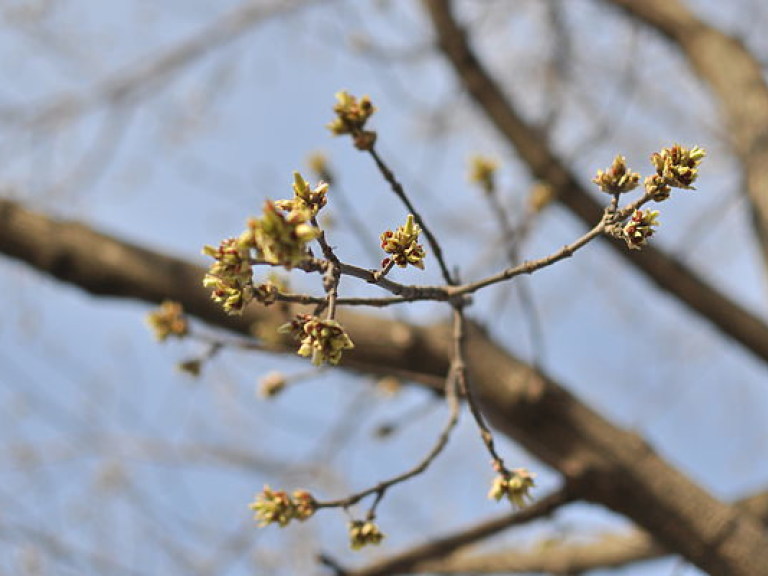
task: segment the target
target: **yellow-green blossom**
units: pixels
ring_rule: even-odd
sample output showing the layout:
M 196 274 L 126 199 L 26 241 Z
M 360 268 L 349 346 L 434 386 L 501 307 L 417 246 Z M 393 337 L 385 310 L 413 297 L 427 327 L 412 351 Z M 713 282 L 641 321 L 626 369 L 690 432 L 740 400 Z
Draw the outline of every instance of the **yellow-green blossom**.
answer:
M 162 302 L 159 308 L 147 316 L 147 321 L 155 336 L 160 341 L 165 341 L 168 337 L 172 336 L 181 338 L 187 335 L 189 330 L 188 323 L 181 304 L 168 300 Z
M 598 170 L 596 177 L 592 180 L 602 191 L 611 194 L 618 194 L 628 192 L 638 187 L 640 175 L 632 171 L 627 167 L 625 156 L 617 155 L 614 160 L 611 166 L 605 170 Z
M 405 225 L 398 227 L 396 231 L 388 230 L 381 234 L 381 247 L 387 253 L 392 255 L 391 259 L 397 265 L 403 268 L 410 264 L 423 270 L 424 266 L 423 260 L 427 254 L 418 242 L 418 237 L 421 231 L 420 227 L 415 223 L 413 215 L 409 214 L 406 221 Z M 388 264 L 389 259 L 385 259 L 384 265 Z
M 635 210 L 629 220 L 624 226 L 622 230 L 624 239 L 630 249 L 639 249 L 647 243 L 647 239 L 653 235 L 655 227 L 659 226 L 657 219 L 659 212 L 651 210 Z
M 377 545 L 383 540 L 385 536 L 380 530 L 374 522 L 370 521 L 355 520 L 349 523 L 349 529 L 350 545 L 352 549 L 357 550 L 369 544 Z
M 290 200 L 278 200 L 273 203 L 278 208 L 289 212 L 288 219 L 292 219 L 306 221 L 317 215 L 318 211 L 326 205 L 327 201 L 326 195 L 329 185 L 323 182 L 318 183 L 316 187 L 312 188 L 299 172 L 294 172 L 294 181 L 293 185 L 294 197 Z
M 294 517 L 300 521 L 305 521 L 313 515 L 317 507 L 316 502 L 309 492 L 301 490 L 293 491 L 292 500 L 295 510 Z
M 273 202 L 267 201 L 264 206 L 262 218 L 258 219 L 253 218 L 248 221 L 248 228 L 240 237 L 241 244 L 248 246 L 255 250 L 259 259 L 266 262 L 283 266 L 288 269 L 297 266 L 307 258 L 307 244 L 319 236 L 320 231 L 306 221 L 311 217 L 307 211 L 293 211 L 288 214 L 282 213 Z
M 493 159 L 477 155 L 470 158 L 470 165 L 468 178 L 471 183 L 479 185 L 485 193 L 489 194 L 495 191 L 496 187 L 495 177 L 498 167 L 498 162 Z
M 644 182 L 644 186 L 648 194 L 652 194 L 654 201 L 659 202 L 663 201 L 669 198 L 671 191 L 671 186 L 667 183 L 666 179 L 658 174 L 653 174 L 647 177 Z
M 230 314 L 239 314 L 253 297 L 252 273 L 249 246 L 238 239 L 230 238 L 222 241 L 218 249 L 206 245 L 202 252 L 216 260 L 203 279 L 203 285 L 212 289 L 212 298 L 222 304 L 223 309 Z
M 676 144 L 671 147 L 662 149 L 660 153 L 652 154 L 651 161 L 655 168 L 658 175 L 662 177 L 669 186 L 685 189 L 694 189 L 693 185 L 698 176 L 698 167 L 706 154 L 705 150 L 697 146 L 689 148 Z
M 368 96 L 364 96 L 359 99 L 345 91 L 341 91 L 336 94 L 337 104 L 333 107 L 337 117 L 327 125 L 328 129 L 335 135 L 340 135 L 358 132 L 362 130 L 366 122 L 376 111 L 375 107 Z
M 490 491 L 488 497 L 497 501 L 504 497 L 508 498 L 512 504 L 519 508 L 524 507 L 532 498 L 529 491 L 535 486 L 534 479 L 534 475 L 524 468 L 519 468 L 511 471 L 511 474 L 501 474 L 495 478 Z
M 336 320 L 322 319 L 316 316 L 306 315 L 297 315 L 293 322 L 285 324 L 277 330 L 281 333 L 290 333 L 300 344 L 298 354 L 305 357 L 311 357 L 312 364 L 318 366 L 324 363 L 335 365 L 340 361 L 344 350 L 353 349 L 354 345 L 342 326 Z
M 286 526 L 292 520 L 304 521 L 313 515 L 316 508 L 315 501 L 309 492 L 303 491 L 295 491 L 291 498 L 285 491 L 273 491 L 266 485 L 263 490 L 249 506 L 262 527 L 271 524 L 275 523 L 282 527 Z

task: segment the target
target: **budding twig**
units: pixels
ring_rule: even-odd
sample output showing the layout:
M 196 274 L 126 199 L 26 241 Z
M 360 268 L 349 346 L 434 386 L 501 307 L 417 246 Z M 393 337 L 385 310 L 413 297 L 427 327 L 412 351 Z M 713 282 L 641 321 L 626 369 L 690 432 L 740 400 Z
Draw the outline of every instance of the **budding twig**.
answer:
M 440 245 L 436 238 L 425 223 L 422 217 L 411 202 L 402 185 L 396 178 L 393 172 L 387 165 L 372 145 L 368 151 L 385 180 L 389 183 L 391 188 L 395 194 L 401 201 L 423 231 L 435 258 L 437 261 L 444 279 L 447 284 L 451 285 L 455 283 L 446 265 Z
M 370 521 L 375 514 L 375 509 L 388 489 L 395 485 L 406 481 L 424 472 L 444 449 L 448 442 L 451 433 L 459 419 L 459 404 L 457 391 L 459 367 L 455 359 L 445 379 L 444 390 L 450 412 L 449 417 L 431 450 L 427 454 L 420 462 L 408 471 L 381 482 L 370 488 L 361 491 L 342 499 L 322 502 L 316 502 L 316 508 L 340 507 L 347 508 L 370 496 L 375 494 L 375 499 L 367 514 Z

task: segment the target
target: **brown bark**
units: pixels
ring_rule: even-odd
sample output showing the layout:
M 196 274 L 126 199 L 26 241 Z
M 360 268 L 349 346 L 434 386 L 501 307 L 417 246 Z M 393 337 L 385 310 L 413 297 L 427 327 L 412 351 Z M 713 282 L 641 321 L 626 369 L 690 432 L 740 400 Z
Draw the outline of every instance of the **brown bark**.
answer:
M 580 497 L 604 505 L 632 519 L 668 549 L 679 553 L 704 570 L 714 575 L 745 576 L 762 574 L 768 563 L 768 537 L 756 519 L 718 501 L 662 459 L 642 439 L 615 426 L 587 407 L 559 384 L 516 359 L 476 326 L 468 333 L 467 355 L 475 391 L 493 425 L 563 474 Z M 245 335 L 283 321 L 287 312 L 277 307 L 251 306 L 242 317 L 228 317 L 217 310 L 199 284 L 205 269 L 177 258 L 159 254 L 91 230 L 81 224 L 57 221 L 30 211 L 9 200 L 0 201 L 0 251 L 57 278 L 95 294 L 157 302 L 168 297 L 183 304 L 188 312 L 210 323 Z M 340 318 L 357 344 L 344 366 L 384 373 L 394 369 L 424 374 L 427 381 L 446 374 L 452 351 L 451 331 L 441 324 L 424 328 L 354 312 L 345 312 Z M 276 341 L 274 350 L 293 354 L 293 346 Z
M 582 187 L 577 178 L 549 148 L 541 133 L 523 119 L 471 49 L 464 31 L 455 20 L 451 12 L 451 2 L 437 0 L 426 0 L 425 5 L 431 17 L 437 36 L 437 43 L 470 95 L 492 124 L 510 144 L 536 177 L 548 183 L 556 193 L 558 201 L 591 228 L 601 219 L 604 208 Z M 707 320 L 763 360 L 768 362 L 768 325 L 753 314 L 704 281 L 680 261 L 652 246 L 647 246 L 641 251 L 628 251 L 622 243 L 605 238 L 618 254 L 660 288 L 675 297 L 685 306 Z
M 658 544 L 649 533 L 640 530 L 602 535 L 586 543 L 573 544 L 556 540 L 547 540 L 538 545 L 528 546 L 524 549 L 479 554 L 471 552 L 467 549 L 484 535 L 494 534 L 518 523 L 513 521 L 518 515 L 492 519 L 453 534 L 440 537 L 375 562 L 362 568 L 345 572 L 349 576 L 382 576 L 393 573 L 404 574 L 429 573 L 452 574 L 465 573 L 505 573 L 528 572 L 561 575 L 581 574 L 592 570 L 621 567 L 634 563 L 669 555 L 669 551 Z M 768 493 L 764 492 L 738 501 L 735 505 L 760 519 L 764 524 L 768 524 Z M 563 503 L 563 496 L 558 493 L 551 497 L 558 504 Z

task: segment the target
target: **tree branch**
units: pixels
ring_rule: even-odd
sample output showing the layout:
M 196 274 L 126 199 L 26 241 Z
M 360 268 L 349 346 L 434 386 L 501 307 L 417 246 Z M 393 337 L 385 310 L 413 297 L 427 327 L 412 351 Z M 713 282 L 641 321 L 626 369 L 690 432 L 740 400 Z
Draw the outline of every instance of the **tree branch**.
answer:
M 77 95 L 64 95 L 49 103 L 34 107 L 31 112 L 27 107 L 0 107 L 0 120 L 12 125 L 20 124 L 30 129 L 57 127 L 70 123 L 92 110 L 94 106 L 108 105 L 113 106 L 130 101 L 157 88 L 170 78 L 212 51 L 235 41 L 251 30 L 258 23 L 309 3 L 310 0 L 283 0 L 267 5 L 263 2 L 247 0 L 183 42 L 153 57 L 139 59 L 135 65 L 98 83 L 89 93 Z
M 455 534 L 433 540 L 382 560 L 360 569 L 346 572 L 347 576 L 384 576 L 396 573 L 429 572 L 425 567 L 433 560 L 447 557 L 462 548 L 487 538 L 508 528 L 521 525 L 549 515 L 572 500 L 573 496 L 567 489 L 562 489 L 519 511 L 478 524 Z
M 437 43 L 466 89 L 491 122 L 514 148 L 533 174 L 551 186 L 560 202 L 590 227 L 601 220 L 603 209 L 580 184 L 577 178 L 549 148 L 539 132 L 521 118 L 498 85 L 483 66 L 469 45 L 466 34 L 453 17 L 450 1 L 424 0 L 437 35 Z M 700 315 L 761 359 L 768 362 L 768 325 L 704 281 L 678 260 L 649 245 L 639 252 L 629 251 L 618 241 L 609 241 L 610 246 L 660 288 L 675 297 L 688 308 Z
M 685 56 L 700 79 L 706 83 L 717 100 L 728 127 L 728 138 L 744 168 L 744 178 L 749 199 L 754 228 L 757 233 L 765 264 L 768 267 L 768 136 L 768 86 L 759 61 L 751 54 L 742 41 L 728 35 L 700 19 L 680 0 L 648 0 L 641 2 L 630 0 L 604 0 L 607 4 L 619 7 L 632 17 L 646 24 L 674 43 Z
M 567 576 L 585 573 L 592 570 L 622 567 L 634 563 L 669 555 L 668 551 L 656 542 L 650 534 L 641 530 L 635 530 L 621 534 L 605 534 L 587 543 L 571 544 L 548 540 L 524 550 L 515 550 L 493 553 L 468 555 L 462 554 L 462 548 L 478 540 L 473 536 L 490 527 L 505 529 L 504 520 L 511 520 L 513 515 L 484 522 L 453 535 L 415 547 L 390 558 L 384 559 L 360 570 L 348 572 L 348 576 L 377 576 L 394 572 L 403 573 L 507 573 L 528 572 Z M 735 505 L 760 519 L 764 524 L 768 524 L 768 491 L 738 501 Z M 379 567 L 389 567 L 389 572 L 382 571 Z M 439 546 L 449 542 L 451 546 Z M 538 503 L 545 504 L 546 498 Z

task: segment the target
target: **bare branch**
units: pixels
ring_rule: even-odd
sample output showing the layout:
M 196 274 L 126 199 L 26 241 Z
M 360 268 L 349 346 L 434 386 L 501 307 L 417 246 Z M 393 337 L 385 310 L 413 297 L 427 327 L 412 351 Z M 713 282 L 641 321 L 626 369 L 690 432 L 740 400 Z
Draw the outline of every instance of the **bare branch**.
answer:
M 403 473 L 384 481 L 379 482 L 376 486 L 336 501 L 316 502 L 316 508 L 335 507 L 341 507 L 348 508 L 368 496 L 375 494 L 376 498 L 369 512 L 369 519 L 373 519 L 376 507 L 388 489 L 423 473 L 435 460 L 447 445 L 453 430 L 459 422 L 460 408 L 458 393 L 458 389 L 462 382 L 464 368 L 462 356 L 456 351 L 452 364 L 445 379 L 444 390 L 449 409 L 449 416 L 435 443 L 422 460 L 410 469 Z M 455 348 L 459 349 L 461 339 L 463 335 L 461 326 L 463 319 L 458 312 L 454 316 L 454 334 Z
M 248 0 L 185 41 L 156 56 L 139 59 L 136 64 L 127 71 L 106 79 L 99 83 L 88 93 L 77 95 L 65 95 L 52 102 L 36 107 L 31 111 L 27 108 L 0 108 L 0 119 L 5 123 L 15 125 L 20 124 L 30 129 L 60 127 L 70 123 L 99 106 L 113 106 L 131 102 L 147 94 L 151 94 L 172 77 L 214 50 L 232 43 L 253 29 L 256 24 L 308 4 L 311 0 L 283 0 L 268 4 L 254 0 Z
M 454 534 L 433 540 L 382 560 L 361 569 L 347 572 L 347 576 L 383 576 L 395 573 L 410 573 L 431 571 L 430 562 L 456 553 L 463 548 L 514 526 L 518 526 L 550 515 L 571 501 L 572 496 L 566 489 L 562 489 L 519 511 L 478 524 Z
M 515 149 L 522 160 L 527 163 L 532 173 L 552 187 L 558 200 L 590 227 L 602 217 L 602 208 L 579 183 L 577 177 L 569 171 L 548 147 L 538 131 L 524 121 L 471 49 L 465 32 L 454 19 L 449 1 L 424 0 L 435 28 L 438 44 L 468 92 L 491 122 Z M 648 247 L 640 253 L 629 253 L 619 243 L 611 241 L 610 245 L 629 263 L 634 266 L 662 289 L 674 296 L 687 307 L 709 321 L 764 361 L 768 361 L 768 325 L 696 275 L 693 271 L 676 259 L 654 247 Z
M 768 266 L 768 139 L 764 136 L 768 121 L 768 86 L 759 59 L 750 52 L 742 41 L 727 34 L 698 17 L 680 0 L 654 0 L 639 2 L 628 0 L 603 0 L 608 4 L 617 6 L 633 17 L 651 27 L 676 44 L 688 60 L 696 74 L 709 85 L 728 123 L 728 138 L 745 169 L 746 190 L 750 200 L 754 227 L 760 241 L 765 265 Z
M 370 576 L 387 573 L 377 570 L 381 567 L 389 567 L 403 573 L 432 572 L 444 574 L 459 573 L 497 573 L 530 572 L 569 576 L 599 569 L 623 567 L 633 563 L 669 555 L 668 551 L 657 542 L 646 531 L 635 530 L 619 534 L 604 534 L 586 543 L 573 544 L 548 540 L 524 550 L 514 550 L 485 554 L 463 555 L 453 547 L 441 548 L 438 544 L 453 537 L 462 547 L 473 542 L 472 536 L 483 527 L 501 525 L 505 518 L 499 518 L 448 538 L 420 546 L 361 570 L 349 573 L 349 576 Z M 764 492 L 738 501 L 735 505 L 761 519 L 764 524 L 768 524 L 768 493 Z M 460 539 L 467 536 L 467 542 Z M 412 558 L 416 562 L 408 563 Z M 400 558 L 402 563 L 396 564 Z

